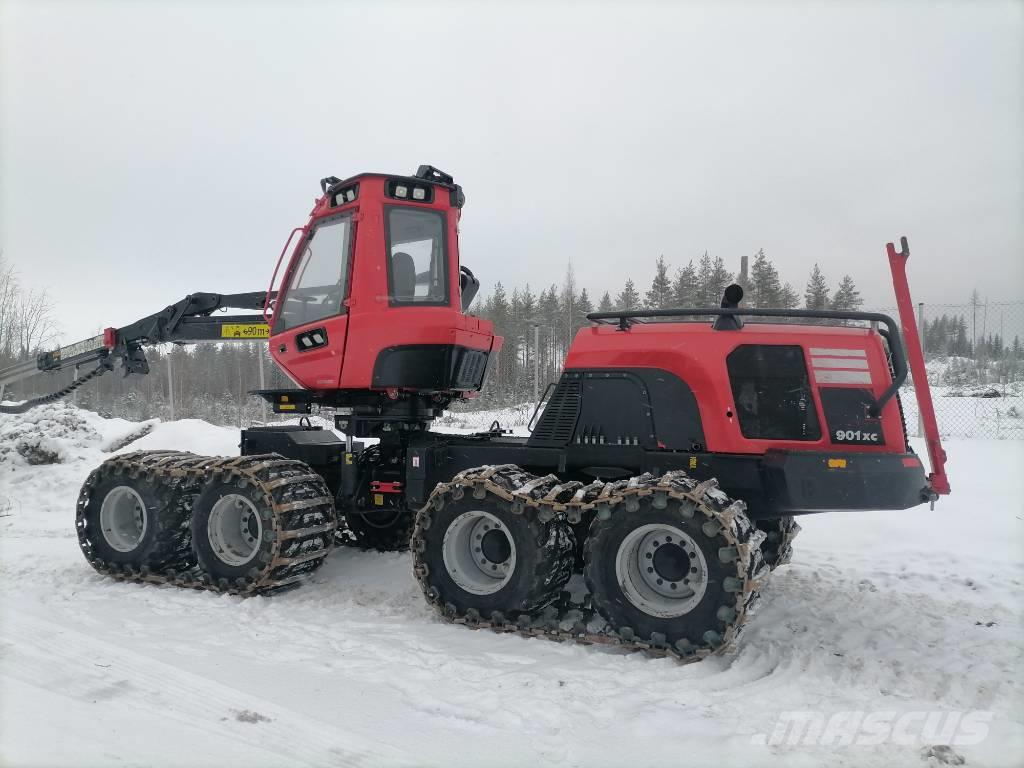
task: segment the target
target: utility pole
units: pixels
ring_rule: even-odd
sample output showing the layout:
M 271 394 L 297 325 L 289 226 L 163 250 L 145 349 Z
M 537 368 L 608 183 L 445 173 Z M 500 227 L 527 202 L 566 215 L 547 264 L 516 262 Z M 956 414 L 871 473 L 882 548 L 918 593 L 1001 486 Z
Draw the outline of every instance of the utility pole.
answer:
M 533 400 L 536 404 L 539 399 L 539 358 L 540 354 L 539 343 L 539 323 L 533 322 L 534 340 Z
M 169 413 L 171 422 L 175 420 L 175 403 L 174 380 L 173 353 L 173 348 L 167 356 L 168 386 Z

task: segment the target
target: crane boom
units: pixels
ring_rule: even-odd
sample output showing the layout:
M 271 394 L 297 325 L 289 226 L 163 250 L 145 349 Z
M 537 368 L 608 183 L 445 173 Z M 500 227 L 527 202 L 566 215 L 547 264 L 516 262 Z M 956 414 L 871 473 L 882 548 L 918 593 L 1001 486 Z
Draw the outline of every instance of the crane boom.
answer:
M 56 372 L 95 363 L 96 367 L 67 386 L 49 394 L 12 405 L 0 405 L 0 413 L 23 413 L 34 407 L 63 398 L 91 379 L 115 368 L 119 360 L 124 376 L 150 372 L 143 347 L 164 343 L 195 343 L 255 341 L 268 338 L 269 329 L 262 313 L 273 293 L 260 291 L 238 294 L 193 293 L 159 311 L 120 328 L 107 328 L 102 334 L 39 354 L 35 360 L 28 360 L 0 370 L 0 401 L 8 385 L 43 372 Z M 212 314 L 219 310 L 227 309 L 258 310 L 260 314 Z

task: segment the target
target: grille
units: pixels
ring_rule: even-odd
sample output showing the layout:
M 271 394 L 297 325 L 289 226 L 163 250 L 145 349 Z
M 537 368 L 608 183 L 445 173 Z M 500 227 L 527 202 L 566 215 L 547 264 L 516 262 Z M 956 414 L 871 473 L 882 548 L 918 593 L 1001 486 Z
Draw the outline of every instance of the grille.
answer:
M 569 443 L 573 435 L 580 412 L 582 391 L 582 381 L 576 376 L 563 375 L 547 405 L 529 441 L 531 445 L 550 446 L 563 446 Z

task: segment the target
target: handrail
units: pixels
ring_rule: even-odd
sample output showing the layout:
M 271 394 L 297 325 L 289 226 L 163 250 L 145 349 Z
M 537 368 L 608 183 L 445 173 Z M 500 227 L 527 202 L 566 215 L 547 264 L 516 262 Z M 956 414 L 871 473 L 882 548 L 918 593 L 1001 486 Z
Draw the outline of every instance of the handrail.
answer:
M 268 316 L 268 309 L 271 301 L 275 299 L 278 292 L 274 292 L 274 284 L 282 262 L 286 252 L 294 237 L 297 232 L 305 232 L 307 228 L 306 226 L 294 228 L 289 235 L 280 254 L 274 269 L 268 290 L 262 313 L 264 319 L 270 327 L 273 327 L 273 320 L 276 313 L 276 308 L 277 304 L 275 302 L 275 311 Z
M 549 396 L 552 390 L 556 386 L 556 382 L 549 382 L 543 393 L 537 403 L 527 426 L 527 430 L 532 433 L 536 425 L 536 421 L 542 405 Z

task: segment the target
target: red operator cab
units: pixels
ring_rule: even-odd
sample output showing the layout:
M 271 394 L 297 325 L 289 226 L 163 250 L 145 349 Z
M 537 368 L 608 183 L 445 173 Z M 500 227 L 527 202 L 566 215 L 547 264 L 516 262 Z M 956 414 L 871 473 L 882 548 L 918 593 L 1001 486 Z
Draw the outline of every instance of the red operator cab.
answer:
M 279 261 L 271 289 L 289 244 L 297 238 L 277 291 L 265 310 L 270 328 L 270 350 L 276 362 L 302 389 L 321 394 L 320 400 L 344 406 L 346 398 L 380 392 L 393 401 L 410 394 L 431 397 L 441 403 L 476 392 L 482 386 L 489 356 L 500 349 L 503 338 L 494 335 L 492 323 L 466 313 L 480 283 L 459 262 L 458 226 L 465 195 L 451 177 L 430 166 L 421 166 L 413 177 L 366 173 L 343 180 L 331 177 L 321 180 L 323 195 L 316 201 L 307 224 L 293 231 Z

